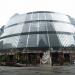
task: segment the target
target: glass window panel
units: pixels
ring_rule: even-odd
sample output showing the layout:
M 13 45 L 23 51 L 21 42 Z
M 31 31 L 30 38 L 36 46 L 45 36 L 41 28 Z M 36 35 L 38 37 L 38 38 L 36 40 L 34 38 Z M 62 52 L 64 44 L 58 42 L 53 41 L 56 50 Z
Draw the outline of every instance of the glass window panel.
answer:
M 52 20 L 56 20 L 61 21 L 70 22 L 69 18 L 68 17 L 68 16 L 62 14 L 52 13 L 50 14 L 52 18 Z
M 49 39 L 51 48 L 52 47 L 60 47 L 61 45 L 61 44 L 58 38 L 57 34 L 49 34 Z
M 75 41 L 75 34 L 73 36 Z
M 18 47 L 26 47 L 27 40 L 27 36 L 29 35 L 21 35 L 18 43 Z
M 38 47 L 49 47 L 48 38 L 47 39 L 47 34 L 39 34 Z
M 0 42 L 0 50 L 3 49 L 3 39 L 1 39 Z
M 47 31 L 46 24 L 48 23 L 44 22 L 39 22 L 39 31 Z
M 8 29 L 4 29 L 4 32 L 1 36 L 1 37 L 11 34 L 11 33 L 10 29 L 6 28 Z
M 33 31 L 37 31 L 38 27 L 38 22 L 35 23 L 34 21 L 33 23 L 31 23 L 30 31 L 33 32 Z
M 38 13 L 33 13 L 32 20 L 38 20 Z
M 29 29 L 30 23 L 26 23 L 23 25 L 22 32 L 29 32 Z
M 46 19 L 47 20 L 51 20 L 51 16 L 50 13 L 45 13 Z
M 24 20 L 29 21 L 31 20 L 31 15 L 33 14 L 26 14 L 26 19 Z
M 45 20 L 45 13 L 39 13 L 39 20 Z
M 47 22 L 47 30 L 50 31 L 55 31 L 55 29 L 52 23 L 53 22 Z
M 28 43 L 28 47 L 37 47 L 37 35 L 36 34 L 32 34 L 30 35 L 29 36 Z
M 3 41 L 3 48 L 7 49 L 8 48 L 14 48 L 18 46 L 18 44 L 20 36 L 13 36 L 15 37 L 4 38 Z
M 75 45 L 75 43 L 74 39 L 72 35 L 60 34 L 59 33 L 58 37 L 60 41 L 62 46 L 70 46 Z
M 4 29 L 4 32 L 1 36 L 1 37 L 13 34 L 20 33 L 22 32 L 22 29 L 24 24 L 20 24 L 18 25 L 17 25 Z
M 56 22 L 52 22 L 54 27 L 56 31 L 69 32 L 70 32 L 74 33 L 74 29 L 73 25 L 69 24 Z
M 25 24 L 18 24 L 20 25 L 14 25 L 16 26 L 9 27 L 10 29 L 10 33 L 11 31 L 10 35 L 11 34 L 21 33 L 22 31 L 23 25 Z
M 14 17 L 10 18 L 9 23 L 8 21 L 7 26 L 10 25 L 23 22 L 25 21 L 26 15 L 24 14 L 20 14 L 16 15 Z

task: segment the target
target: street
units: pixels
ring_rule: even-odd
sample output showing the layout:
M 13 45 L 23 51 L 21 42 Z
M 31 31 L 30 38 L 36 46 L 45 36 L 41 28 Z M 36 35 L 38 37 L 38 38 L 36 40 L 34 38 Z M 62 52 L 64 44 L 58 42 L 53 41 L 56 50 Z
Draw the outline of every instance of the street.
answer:
M 45 67 L 16 67 L 4 66 L 0 66 L 0 75 L 75 75 L 75 65 L 69 66 L 71 65 L 67 66 L 59 66 Z

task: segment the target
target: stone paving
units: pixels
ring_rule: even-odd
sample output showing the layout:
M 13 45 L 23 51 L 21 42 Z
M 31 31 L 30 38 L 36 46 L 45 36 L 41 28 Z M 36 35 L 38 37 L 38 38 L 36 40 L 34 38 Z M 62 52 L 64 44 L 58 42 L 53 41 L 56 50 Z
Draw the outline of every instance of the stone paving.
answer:
M 70 65 L 68 66 L 59 66 L 45 67 L 47 66 L 41 67 L 16 67 L 4 66 L 0 66 L 0 75 L 75 75 L 75 65 Z

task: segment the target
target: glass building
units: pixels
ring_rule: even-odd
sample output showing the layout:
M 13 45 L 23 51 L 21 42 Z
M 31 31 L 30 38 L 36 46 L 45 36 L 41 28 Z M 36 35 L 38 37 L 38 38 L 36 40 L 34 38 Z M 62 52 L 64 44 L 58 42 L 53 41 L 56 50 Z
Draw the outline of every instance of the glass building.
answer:
M 54 58 L 57 57 L 57 59 L 59 55 L 62 55 L 62 53 L 66 53 L 62 56 L 64 56 L 66 61 L 67 57 L 69 58 L 68 61 L 70 60 L 70 53 L 74 53 L 75 43 L 75 20 L 69 16 L 67 15 L 55 12 L 43 11 L 37 11 L 35 12 L 31 12 L 24 14 L 16 14 L 10 18 L 10 19 L 7 24 L 8 25 L 3 26 L 1 29 L 0 43 L 0 47 L 1 55 L 5 55 L 2 53 L 8 53 L 9 56 L 10 56 L 10 54 L 13 55 L 17 53 L 20 52 L 22 54 L 26 54 L 26 53 L 30 55 L 27 55 L 30 61 L 30 59 L 34 59 L 33 56 L 37 57 L 36 58 L 36 60 L 38 55 L 39 57 L 39 63 L 41 58 L 45 56 L 44 54 L 49 52 L 46 51 L 50 51 L 51 56 L 50 54 L 50 56 Z M 51 57 L 52 63 L 53 61 L 53 60 Z M 12 60 L 13 56 L 11 58 L 9 57 Z M 20 60 L 20 56 L 19 55 L 19 60 Z M 32 63 L 34 62 L 29 61 Z M 32 56 L 32 57 L 32 58 L 29 57 Z M 55 55 L 57 54 L 58 56 Z M 18 61 L 18 58 L 16 58 L 17 59 Z M 25 57 L 24 60 L 25 62 Z M 55 61 L 56 63 L 56 60 Z

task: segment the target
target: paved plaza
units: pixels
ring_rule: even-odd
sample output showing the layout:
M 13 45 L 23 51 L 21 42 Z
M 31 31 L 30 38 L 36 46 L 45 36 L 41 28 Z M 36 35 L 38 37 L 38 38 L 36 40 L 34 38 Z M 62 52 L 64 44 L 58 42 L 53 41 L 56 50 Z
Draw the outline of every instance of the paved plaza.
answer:
M 0 66 L 0 75 L 75 75 L 75 65 L 69 66 L 71 65 L 67 66 L 59 66 L 47 67 L 43 66 L 45 67 L 16 67 L 4 66 Z

